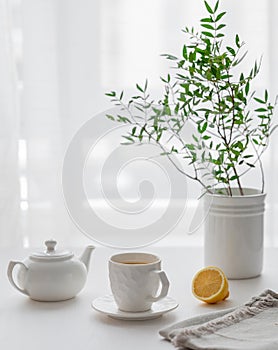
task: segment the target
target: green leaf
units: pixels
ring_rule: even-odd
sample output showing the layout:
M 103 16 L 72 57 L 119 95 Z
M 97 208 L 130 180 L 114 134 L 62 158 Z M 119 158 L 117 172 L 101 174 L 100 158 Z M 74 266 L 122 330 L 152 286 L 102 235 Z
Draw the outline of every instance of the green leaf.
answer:
M 208 124 L 206 121 L 202 126 L 200 125 L 199 124 L 198 129 L 201 134 L 205 132 L 207 128 Z
M 257 112 L 267 112 L 267 109 L 265 108 L 259 108 L 254 110 Z
M 121 145 L 132 145 L 135 143 L 133 142 L 121 142 Z
M 184 67 L 183 66 L 185 62 L 185 60 L 180 60 L 178 63 L 178 68 Z
M 135 142 L 132 137 L 128 136 L 121 136 L 132 143 L 134 143 Z
M 201 19 L 201 22 L 213 23 L 213 21 L 211 17 L 209 18 L 205 18 Z
M 217 1 L 214 8 L 214 12 L 215 14 L 217 10 L 219 5 L 219 0 L 217 0 Z
M 234 57 L 236 54 L 235 50 L 231 47 L 227 46 L 226 48 Z
M 215 22 L 219 21 L 226 13 L 227 12 L 223 12 L 221 13 L 216 17 Z
M 266 117 L 266 115 L 258 115 L 257 117 L 261 119 L 265 119 Z M 262 120 L 262 122 L 263 122 L 263 121 Z
M 202 34 L 208 37 L 212 37 L 213 38 L 214 37 L 212 33 L 206 31 L 202 31 Z
M 191 63 L 195 61 L 196 59 L 196 52 L 190 52 L 189 56 L 189 60 Z
M 138 138 L 139 137 L 140 140 L 142 140 L 142 137 L 144 136 L 142 136 L 145 130 L 146 124 L 141 128 Z
M 265 90 L 265 102 L 269 101 L 268 100 L 268 92 L 269 91 Z
M 240 152 L 234 149 L 231 150 L 231 151 L 234 155 L 239 156 L 240 154 Z
M 255 168 L 255 165 L 251 163 L 245 163 L 250 167 Z
M 214 27 L 212 25 L 206 24 L 201 24 L 202 27 L 212 30 L 214 30 Z
M 180 105 L 181 104 L 177 103 L 174 110 L 176 115 L 177 114 L 178 114 L 180 107 Z
M 236 34 L 235 41 L 237 47 L 240 48 L 240 40 L 238 34 Z
M 237 60 L 233 63 L 233 67 L 234 66 L 238 65 L 242 60 L 243 62 L 243 60 L 247 54 L 247 50 L 242 56 L 242 57 Z
M 254 68 L 254 76 L 257 74 L 259 70 L 258 71 L 257 61 L 255 61 Z
M 106 114 L 106 117 L 111 120 L 115 121 L 115 119 L 112 115 Z
M 105 95 L 111 97 L 115 97 L 116 96 L 116 92 L 114 91 L 112 91 L 108 93 L 105 93 Z
M 160 142 L 159 141 L 162 135 L 162 132 L 161 132 L 157 135 L 156 142 Z
M 178 60 L 178 57 L 168 54 L 161 54 L 162 57 L 166 57 L 166 59 L 171 60 L 175 60 L 173 61 Z
M 214 12 L 207 2 L 205 1 L 204 1 L 207 11 L 211 14 L 215 13 Z
M 142 89 L 143 88 L 138 85 L 140 84 L 136 84 L 136 88 L 141 92 L 144 93 L 144 90 Z
M 198 143 L 198 141 L 199 141 L 197 137 L 193 134 L 192 137 L 194 140 L 194 141 Z
M 254 100 L 258 102 L 258 103 L 265 104 L 265 101 L 262 100 L 258 98 L 254 97 Z
M 134 107 L 141 112 L 144 113 L 145 112 L 143 108 L 142 108 L 137 105 Z
M 185 44 L 183 47 L 183 56 L 186 60 L 187 58 L 187 48 Z
M 249 81 L 246 83 L 245 90 L 245 94 L 248 95 L 250 86 Z
M 148 85 L 148 80 L 146 79 L 144 89 L 144 93 L 147 89 Z
M 117 115 L 118 119 L 116 120 L 119 122 L 127 123 L 131 123 L 129 119 L 128 118 L 123 116 Z
M 219 30 L 225 27 L 227 25 L 225 24 L 221 24 L 215 29 L 218 30 Z

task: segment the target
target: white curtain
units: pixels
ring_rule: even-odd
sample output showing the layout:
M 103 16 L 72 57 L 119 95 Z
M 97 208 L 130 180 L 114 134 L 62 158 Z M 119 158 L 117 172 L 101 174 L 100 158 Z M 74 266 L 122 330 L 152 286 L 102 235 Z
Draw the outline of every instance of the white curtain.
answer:
M 0 172 L 2 201 L 4 209 L 1 226 L 1 242 L 19 243 L 25 246 L 41 244 L 43 240 L 53 236 L 66 244 L 77 244 L 87 240 L 73 224 L 67 212 L 63 199 L 61 181 L 62 164 L 68 144 L 81 125 L 94 115 L 111 107 L 104 93 L 110 90 L 125 90 L 130 94 L 136 82 L 143 83 L 148 77 L 151 90 L 156 97 L 162 93 L 158 78 L 168 72 L 169 64 L 159 55 L 163 53 L 180 54 L 183 38 L 181 30 L 185 25 L 196 26 L 199 19 L 205 14 L 203 1 L 175 0 L 93 0 L 1 0 L 0 23 L 0 77 L 1 125 Z M 263 54 L 263 63 L 256 87 L 259 92 L 266 88 L 270 89 L 273 99 L 278 90 L 277 46 L 278 36 L 276 21 L 278 13 L 278 1 L 243 0 L 224 0 L 221 5 L 227 12 L 228 35 L 238 34 L 247 44 L 249 55 L 244 64 L 248 67 Z M 278 173 L 277 153 L 278 149 L 278 139 L 276 134 L 272 140 L 271 146 L 264 158 L 268 196 L 267 203 L 267 244 L 277 245 L 278 241 L 273 233 L 277 230 L 276 220 L 278 201 L 278 187 L 276 180 Z M 251 185 L 258 186 L 258 180 L 250 175 L 248 181 Z M 20 213 L 15 209 L 20 205 Z
M 19 109 L 19 104 L 16 80 L 16 56 L 13 47 L 13 43 L 14 35 L 12 19 L 11 17 L 12 9 L 6 1 L 0 1 L 0 77 L 0 107 L 1 111 L 0 142 L 0 246 L 7 246 L 20 240 L 20 236 L 18 224 L 19 212 L 19 195 L 18 176 L 17 147 L 19 127 Z

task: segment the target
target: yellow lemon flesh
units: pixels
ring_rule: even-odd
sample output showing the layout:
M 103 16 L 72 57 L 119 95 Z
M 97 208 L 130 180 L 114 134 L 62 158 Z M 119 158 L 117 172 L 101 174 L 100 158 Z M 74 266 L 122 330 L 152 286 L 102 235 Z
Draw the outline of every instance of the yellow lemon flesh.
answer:
M 197 272 L 193 278 L 192 285 L 192 292 L 194 296 L 198 299 L 207 303 L 216 303 L 220 301 L 224 300 L 229 297 L 229 287 L 227 278 L 224 273 L 220 268 L 213 266 L 209 266 L 204 268 Z

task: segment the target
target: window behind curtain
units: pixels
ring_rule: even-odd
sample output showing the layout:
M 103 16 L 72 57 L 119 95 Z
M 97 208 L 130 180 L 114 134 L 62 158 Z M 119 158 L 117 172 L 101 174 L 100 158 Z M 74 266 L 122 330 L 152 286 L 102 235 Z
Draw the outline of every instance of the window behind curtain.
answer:
M 132 94 L 136 83 L 143 83 L 147 77 L 151 91 L 156 98 L 163 93 L 159 79 L 169 71 L 169 63 L 159 55 L 165 53 L 181 54 L 184 36 L 181 30 L 185 25 L 198 26 L 198 21 L 205 13 L 202 1 L 172 0 L 143 0 L 139 2 L 134 0 L 83 0 L 78 2 L 71 0 L 34 0 L 22 1 L 18 0 L 15 4 L 17 21 L 13 21 L 13 25 L 21 42 L 21 52 L 18 56 L 17 66 L 19 70 L 18 80 L 21 91 L 21 98 L 18 104 L 20 116 L 19 131 L 20 149 L 26 160 L 24 168 L 21 168 L 21 199 L 24 203 L 21 213 L 22 238 L 25 245 L 39 245 L 43 239 L 52 235 L 71 244 L 86 240 L 72 223 L 66 211 L 61 190 L 61 172 L 63 158 L 68 145 L 74 134 L 84 122 L 97 113 L 112 107 L 104 94 L 110 90 L 126 90 L 127 95 Z M 221 5 L 228 11 L 225 20 L 228 25 L 227 35 L 232 39 L 237 32 L 246 43 L 249 54 L 242 68 L 248 67 L 263 54 L 263 65 L 255 87 L 261 93 L 266 86 L 274 94 L 278 87 L 276 62 L 277 54 L 276 44 L 277 32 L 275 22 L 278 11 L 275 1 L 244 0 L 244 1 L 224 0 Z M 276 210 L 278 189 L 274 179 L 278 171 L 275 159 L 278 144 L 277 137 L 264 157 L 268 195 L 267 244 L 277 244 L 274 233 L 277 227 L 274 219 Z M 178 227 L 178 232 L 185 232 L 189 221 L 187 216 Z M 248 182 L 254 186 L 259 186 L 257 175 L 248 177 Z M 189 184 L 192 198 L 196 200 L 195 185 Z M 189 244 L 196 241 L 188 239 Z

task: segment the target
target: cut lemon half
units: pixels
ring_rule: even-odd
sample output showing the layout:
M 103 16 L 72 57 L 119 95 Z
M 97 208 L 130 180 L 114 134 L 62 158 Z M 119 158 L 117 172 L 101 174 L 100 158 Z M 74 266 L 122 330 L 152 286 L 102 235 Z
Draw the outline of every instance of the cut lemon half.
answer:
M 216 303 L 220 301 L 224 300 L 229 297 L 229 287 L 227 278 L 224 273 L 220 268 L 213 266 L 208 266 L 198 271 L 193 278 L 192 285 L 192 292 L 194 296 L 198 299 L 207 303 Z

